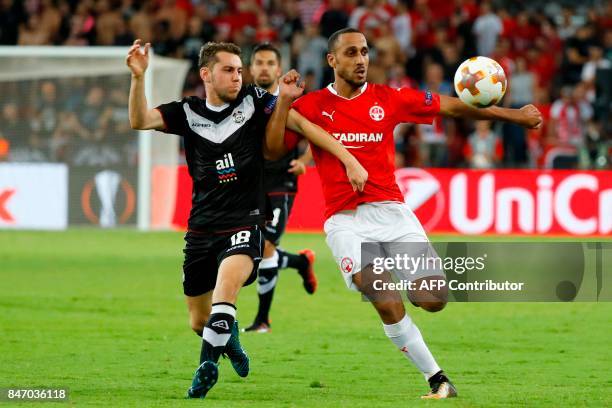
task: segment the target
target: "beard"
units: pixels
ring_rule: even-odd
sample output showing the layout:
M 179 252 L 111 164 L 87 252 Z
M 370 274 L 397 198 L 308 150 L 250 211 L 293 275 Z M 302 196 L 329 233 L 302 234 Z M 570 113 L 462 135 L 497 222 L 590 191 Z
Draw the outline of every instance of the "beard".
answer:
M 339 76 L 352 87 L 355 88 L 359 88 L 364 85 L 367 81 L 367 74 L 366 77 L 365 75 L 363 80 L 352 77 L 353 76 L 346 72 L 339 72 Z
M 236 100 L 237 96 L 238 95 L 240 91 L 239 91 L 235 94 L 231 94 L 227 91 L 222 91 L 224 92 L 217 91 L 217 94 L 219 98 L 220 99 L 225 103 L 230 103 Z
M 345 79 L 345 80 L 351 87 L 358 88 L 362 87 L 366 82 L 366 79 L 364 78 L 365 79 L 361 80 Z
M 274 82 L 274 81 L 271 77 L 270 79 L 258 80 L 255 81 L 255 84 L 259 87 L 264 89 L 268 89 Z

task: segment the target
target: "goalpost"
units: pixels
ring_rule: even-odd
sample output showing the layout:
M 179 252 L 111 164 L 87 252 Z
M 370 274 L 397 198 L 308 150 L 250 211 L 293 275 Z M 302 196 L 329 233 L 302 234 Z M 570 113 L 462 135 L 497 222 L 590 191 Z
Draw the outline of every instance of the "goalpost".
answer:
M 0 139 L 8 140 L 9 152 L 2 165 L 36 166 L 44 172 L 44 164 L 66 166 L 67 180 L 63 181 L 68 192 L 65 199 L 66 225 L 97 225 L 104 227 L 135 225 L 141 230 L 170 228 L 176 182 L 175 170 L 178 162 L 179 138 L 153 131 L 134 131 L 130 129 L 127 114 L 127 99 L 130 81 L 130 72 L 125 63 L 128 47 L 20 47 L 0 46 Z M 145 92 L 150 107 L 179 98 L 190 62 L 156 56 L 151 49 L 149 66 L 145 76 Z M 157 167 L 168 170 L 158 172 L 153 186 L 152 173 Z M 166 192 L 153 202 L 153 190 Z M 63 201 L 50 190 L 49 199 Z M 5 119 L 17 116 L 14 127 Z M 9 166 L 5 174 L 14 174 Z

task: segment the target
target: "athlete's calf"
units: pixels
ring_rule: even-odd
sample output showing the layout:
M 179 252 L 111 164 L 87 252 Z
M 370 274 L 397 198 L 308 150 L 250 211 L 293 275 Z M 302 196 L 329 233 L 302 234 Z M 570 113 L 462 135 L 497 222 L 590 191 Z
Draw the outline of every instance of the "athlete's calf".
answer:
M 186 296 L 186 302 L 188 307 L 190 328 L 200 337 L 202 337 L 203 329 L 210 317 L 212 298 L 212 290 L 206 293 L 198 296 Z

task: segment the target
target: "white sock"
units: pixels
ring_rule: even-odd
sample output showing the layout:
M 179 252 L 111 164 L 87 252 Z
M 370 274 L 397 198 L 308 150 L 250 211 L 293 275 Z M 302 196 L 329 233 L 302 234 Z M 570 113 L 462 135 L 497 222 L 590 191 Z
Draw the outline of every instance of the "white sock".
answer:
M 263 258 L 259 265 L 259 270 L 257 284 L 257 290 L 258 294 L 262 295 L 270 291 L 275 288 L 277 282 L 278 276 L 278 263 L 279 257 L 278 252 L 275 251 L 273 255 L 267 258 Z
M 277 251 L 275 251 L 272 256 L 265 258 L 262 259 L 258 267 L 264 269 L 269 268 L 276 268 L 280 265 L 278 263 L 279 259 L 279 255 Z
M 387 336 L 398 348 L 406 357 L 410 359 L 413 363 L 424 375 L 426 380 L 441 370 L 427 346 L 418 328 L 412 321 L 408 315 L 405 315 L 403 319 L 399 322 L 394 324 L 383 324 L 384 331 Z

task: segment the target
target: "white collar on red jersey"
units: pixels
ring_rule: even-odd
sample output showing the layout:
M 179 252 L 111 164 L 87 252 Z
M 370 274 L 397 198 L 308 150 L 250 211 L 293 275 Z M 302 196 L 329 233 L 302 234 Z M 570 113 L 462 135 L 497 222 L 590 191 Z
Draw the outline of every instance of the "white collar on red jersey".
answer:
M 367 81 L 360 89 L 360 93 L 356 95 L 351 98 L 346 98 L 338 94 L 334 87 L 334 83 L 330 83 L 327 87 L 328 90 L 333 94 L 339 97 L 347 100 L 351 100 L 356 98 L 363 94 L 365 91 L 368 85 Z

